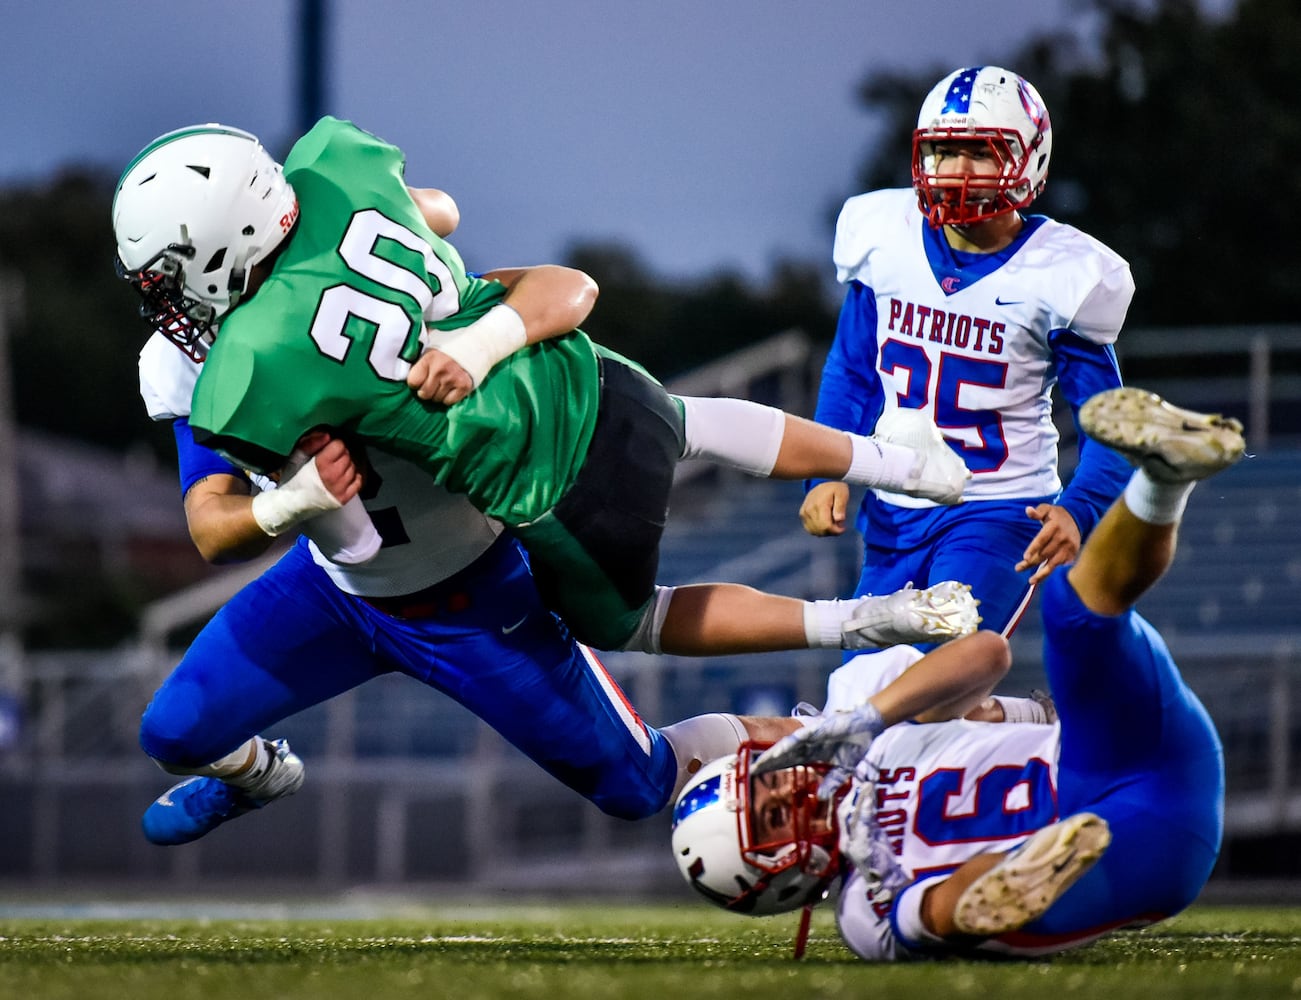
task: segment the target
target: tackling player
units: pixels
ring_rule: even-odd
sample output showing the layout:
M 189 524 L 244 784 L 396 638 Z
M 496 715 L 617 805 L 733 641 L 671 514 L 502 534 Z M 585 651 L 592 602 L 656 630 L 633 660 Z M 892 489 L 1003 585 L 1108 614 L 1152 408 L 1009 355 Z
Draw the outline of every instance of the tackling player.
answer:
M 1171 917 L 1194 900 L 1214 867 L 1222 835 L 1224 786 L 1222 745 L 1207 712 L 1180 676 L 1161 638 L 1132 605 L 1170 566 L 1182 511 L 1194 484 L 1241 459 L 1244 444 L 1238 422 L 1179 410 L 1138 389 L 1114 389 L 1089 400 L 1080 414 L 1086 432 L 1140 466 L 1067 570 L 1050 575 L 1044 589 L 1045 666 L 1060 719 L 1058 725 L 992 726 L 964 721 L 888 728 L 873 703 L 855 700 L 829 705 L 827 715 L 764 752 L 751 748 L 702 769 L 683 791 L 674 813 L 674 850 L 685 878 L 711 900 L 737 912 L 774 913 L 816 903 L 839 876 L 845 876 L 838 903 L 838 926 L 848 946 L 866 960 L 900 960 L 947 954 L 1041 955 L 1078 946 L 1116 929 Z M 984 632 L 938 651 L 952 657 L 968 646 L 974 662 L 998 657 L 999 647 L 974 641 L 998 636 Z M 845 784 L 819 760 L 854 768 L 852 782 Z
M 747 401 L 671 397 L 639 368 L 561 324 L 523 317 L 503 301 L 507 285 L 467 275 L 457 252 L 426 223 L 403 181 L 402 153 L 347 122 L 325 117 L 292 148 L 283 171 L 248 133 L 211 124 L 162 136 L 138 155 L 120 180 L 113 207 L 119 272 L 141 293 L 151 323 L 184 344 L 212 344 L 194 394 L 190 423 L 198 438 L 243 466 L 264 472 L 281 468 L 303 434 L 323 428 L 408 460 L 499 522 L 526 546 L 537 588 L 582 641 L 598 647 L 698 654 L 841 645 L 843 634 L 865 644 L 914 640 L 884 626 L 904 617 L 941 640 L 974 616 L 969 594 L 952 583 L 911 592 L 898 614 L 875 604 L 847 631 L 841 607 L 795 601 L 774 612 L 766 594 L 732 584 L 655 588 L 658 554 L 676 462 L 685 457 L 710 458 L 758 475 L 797 479 L 823 474 L 954 503 L 968 472 L 936 434 L 914 445 L 894 445 L 836 431 Z
M 1052 389 L 1057 386 L 1075 416 L 1086 398 L 1121 383 L 1113 347 L 1135 290 L 1127 262 L 1076 228 L 1025 211 L 1045 187 L 1053 138 L 1048 112 L 1034 87 L 1007 69 L 985 66 L 957 70 L 938 83 L 923 101 L 913 138 L 912 189 L 881 190 L 851 197 L 840 213 L 833 247 L 838 279 L 848 287 L 825 368 L 814 419 L 836 428 L 905 443 L 925 434 L 931 420 L 971 470 L 962 505 L 946 509 L 884 489 L 867 490 L 855 520 L 867 547 L 856 595 L 893 589 L 909 581 L 956 579 L 971 584 L 986 626 L 1009 635 L 1030 601 L 1034 585 L 1075 557 L 1081 542 L 1125 483 L 1129 470 L 1116 455 L 1081 438 L 1079 465 L 1064 492 L 1057 471 L 1057 432 L 1052 421 Z M 846 529 L 850 488 L 843 482 L 813 482 L 800 511 L 806 530 L 815 535 L 838 535 Z
M 143 829 L 151 842 L 171 846 L 200 838 L 223 823 L 299 790 L 304 779 L 304 764 L 285 742 L 260 735 L 283 719 L 386 673 L 401 672 L 457 700 L 560 781 L 617 818 L 637 819 L 657 813 L 701 762 L 733 751 L 743 740 L 777 736 L 761 721 L 714 713 L 658 729 L 645 724 L 593 652 L 579 644 L 541 602 L 519 545 L 461 496 L 449 493 L 412 464 L 375 450 L 366 453 L 359 471 L 342 441 L 316 434 L 279 484 L 257 476 L 258 493 L 242 470 L 194 441 L 189 425 L 192 394 L 208 349 L 201 341 L 182 345 L 161 331 L 148 340 L 139 358 L 141 392 L 151 418 L 173 422 L 187 522 L 196 546 L 209 561 L 230 563 L 266 552 L 277 535 L 300 532 L 305 536 L 258 579 L 239 592 L 204 628 L 149 703 L 139 728 L 141 746 L 168 773 L 192 776 L 166 791 L 144 814 Z M 504 302 L 537 322 L 570 329 L 585 318 L 596 294 L 589 277 L 567 268 L 544 267 L 490 273 L 506 287 Z M 459 220 L 454 202 L 439 191 L 411 192 L 432 231 L 447 236 Z M 910 630 L 910 594 L 899 608 L 881 601 L 878 626 Z M 815 613 L 835 621 L 851 619 L 863 601 L 819 602 Z M 807 602 L 767 595 L 770 613 L 800 612 Z

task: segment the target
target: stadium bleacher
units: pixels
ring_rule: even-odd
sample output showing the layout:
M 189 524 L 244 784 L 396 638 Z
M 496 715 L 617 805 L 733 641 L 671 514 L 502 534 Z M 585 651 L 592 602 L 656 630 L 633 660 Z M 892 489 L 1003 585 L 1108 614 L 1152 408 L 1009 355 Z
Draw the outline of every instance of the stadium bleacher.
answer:
M 177 855 L 143 851 L 138 834 L 138 810 L 163 788 L 164 778 L 135 747 L 135 726 L 148 695 L 181 655 L 182 628 L 203 620 L 229 595 L 203 591 L 159 601 L 142 620 L 139 648 L 25 656 L 31 715 L 20 720 L 27 737 L 0 754 L 0 786 L 12 806 L 1 824 L 0 874 L 52 880 L 61 876 L 163 878 L 193 885 L 244 870 L 252 845 L 282 844 L 255 874 L 336 884 L 358 879 L 397 884 L 414 878 L 491 885 L 519 884 L 513 863 L 528 853 L 530 879 L 562 888 L 573 868 L 608 871 L 620 891 L 678 884 L 663 850 L 663 824 L 618 824 L 574 796 L 556 795 L 556 784 L 457 704 L 402 677 L 384 677 L 275 727 L 309 762 L 311 780 L 304 791 L 267 815 Z M 1224 739 L 1229 780 L 1229 837 L 1294 835 L 1301 827 L 1301 625 L 1301 551 L 1293 515 L 1301 495 L 1301 441 L 1276 434 L 1261 452 L 1195 490 L 1186 512 L 1179 555 L 1169 575 L 1139 607 L 1164 633 L 1191 684 L 1209 708 Z M 855 532 L 835 540 L 805 536 L 796 517 L 803 486 L 702 471 L 691 462 L 682 469 L 662 550 L 661 581 L 733 580 L 791 596 L 826 597 L 848 594 L 857 578 L 861 544 Z M 841 661 L 839 652 L 823 650 L 704 660 L 623 653 L 602 656 L 648 723 L 660 725 L 703 712 L 785 713 L 796 700 L 821 704 L 827 676 Z M 809 413 L 808 399 L 792 396 L 818 363 L 798 337 L 748 351 L 751 361 L 727 359 L 677 389 L 702 394 L 733 394 Z M 1033 607 L 1013 638 L 1015 667 L 1005 686 L 1013 694 L 1043 685 L 1037 612 Z M 105 831 L 93 851 L 63 831 L 86 828 Z M 475 834 L 490 813 L 502 835 L 487 839 Z M 1074 451 L 1068 420 L 1059 421 L 1067 463 Z M 229 571 L 230 593 L 238 586 L 254 566 Z M 1278 413 L 1300 394 L 1267 396 Z M 1299 875 L 1293 851 L 1274 871 Z M 553 879 L 532 859 L 546 856 Z

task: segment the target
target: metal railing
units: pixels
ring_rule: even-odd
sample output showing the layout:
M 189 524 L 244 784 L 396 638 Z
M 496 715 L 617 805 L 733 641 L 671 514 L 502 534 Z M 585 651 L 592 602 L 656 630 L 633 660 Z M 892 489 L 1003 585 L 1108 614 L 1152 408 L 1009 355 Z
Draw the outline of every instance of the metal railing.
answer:
M 285 734 L 307 753 L 310 779 L 304 791 L 256 820 L 179 851 L 159 852 L 144 844 L 136 828 L 139 812 L 168 782 L 135 748 L 135 728 L 148 696 L 181 656 L 169 638 L 204 619 L 265 567 L 255 562 L 154 604 L 142 616 L 139 641 L 128 648 L 80 654 L 32 654 L 0 649 L 0 663 L 24 693 L 24 738 L 0 748 L 0 786 L 8 804 L 0 838 L 0 875 L 39 880 L 125 878 L 197 885 L 242 874 L 328 884 L 446 880 L 482 887 L 509 883 L 525 860 L 535 884 L 553 871 L 558 888 L 573 876 L 575 856 L 589 890 L 608 868 L 611 886 L 636 889 L 675 884 L 662 821 L 629 825 L 608 819 L 522 759 L 485 726 L 434 692 L 415 697 L 406 679 L 377 681 L 286 723 Z M 1281 614 L 1277 633 L 1181 635 L 1171 647 L 1218 719 L 1230 764 L 1230 830 L 1243 833 L 1301 829 L 1301 779 L 1294 759 L 1300 742 L 1301 624 Z M 1145 366 L 1157 373 L 1163 360 L 1198 354 L 1221 360 L 1204 374 L 1131 379 L 1191 406 L 1236 406 L 1246 422 L 1253 451 L 1301 440 L 1301 378 L 1293 373 L 1301 350 L 1301 327 L 1127 332 L 1120 348 L 1122 367 Z M 826 675 L 840 662 L 835 653 L 814 652 L 717 661 L 619 654 L 607 662 L 647 720 L 660 725 L 696 711 L 774 708 L 798 699 L 820 702 Z M 822 352 L 798 333 L 788 333 L 670 384 L 679 393 L 763 398 L 808 415 Z M 744 554 L 723 553 L 709 574 L 803 596 L 825 596 L 853 585 L 858 552 L 804 536 L 794 524 L 791 530 L 748 540 Z M 721 506 L 734 483 L 725 476 L 712 484 L 700 462 L 682 471 L 678 485 Z M 441 738 L 436 749 L 412 750 L 419 727 Z M 1033 672 L 1038 650 L 1021 642 L 1016 659 Z M 1301 547 L 1280 528 L 1279 544 L 1301 558 Z M 1301 576 L 1280 581 L 1295 596 Z M 699 548 L 708 531 L 690 538 Z

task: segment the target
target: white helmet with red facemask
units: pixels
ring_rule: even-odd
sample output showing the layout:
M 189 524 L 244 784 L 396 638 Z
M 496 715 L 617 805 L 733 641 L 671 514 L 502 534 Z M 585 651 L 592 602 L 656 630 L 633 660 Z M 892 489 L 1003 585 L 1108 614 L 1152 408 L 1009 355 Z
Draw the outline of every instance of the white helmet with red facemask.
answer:
M 1051 152 L 1051 127 L 1047 110 L 1035 87 L 1018 75 L 995 65 L 959 69 L 938 83 L 923 102 L 913 140 L 912 177 L 919 204 L 933 226 L 949 225 L 966 226 L 1026 207 L 1041 192 L 1045 184 Z M 983 142 L 1000 168 L 990 177 L 943 171 L 946 161 L 936 157 L 937 145 Z
M 789 810 L 788 833 L 778 838 L 765 838 L 757 834 L 750 766 L 769 743 L 743 743 L 737 754 L 712 761 L 697 772 L 683 789 L 673 811 L 672 846 L 679 869 L 689 884 L 714 904 L 731 911 L 756 916 L 788 912 L 823 899 L 841 868 L 835 812 L 838 799 L 820 802 L 816 794 L 827 765 L 800 766 L 769 773 L 755 780 L 783 781 L 785 807 Z

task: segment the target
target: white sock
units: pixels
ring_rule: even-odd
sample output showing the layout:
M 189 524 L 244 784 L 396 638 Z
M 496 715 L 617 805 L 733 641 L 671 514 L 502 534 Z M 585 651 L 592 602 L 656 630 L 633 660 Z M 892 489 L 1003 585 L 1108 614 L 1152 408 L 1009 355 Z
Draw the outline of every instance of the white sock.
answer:
M 223 778 L 227 783 L 246 790 L 254 790 L 258 789 L 268 774 L 276 758 L 274 753 L 266 741 L 259 737 L 255 737 L 253 741 L 256 745 L 256 758 L 253 764 L 240 774 Z
M 921 916 L 921 905 L 927 889 L 939 884 L 948 876 L 937 875 L 923 878 L 904 888 L 894 900 L 894 920 L 900 937 L 907 947 L 914 948 L 942 944 L 944 940 L 926 927 Z
M 1189 496 L 1197 481 L 1181 483 L 1164 483 L 1153 479 L 1140 467 L 1135 471 L 1123 493 L 1125 505 L 1137 518 L 1147 523 L 1158 525 L 1179 523 Z
M 852 608 L 858 601 L 832 600 L 804 601 L 803 617 L 806 640 L 810 649 L 842 648 L 842 628 L 845 621 L 852 617 Z
M 207 764 L 192 768 L 176 766 L 156 761 L 162 769 L 172 774 L 209 776 L 229 781 L 235 775 L 244 772 L 253 772 L 265 769 L 268 753 L 261 737 L 253 737 L 225 756 Z
M 852 484 L 896 490 L 900 489 L 911 476 L 918 457 L 915 449 L 855 434 L 848 434 L 852 450 L 850 467 L 843 480 Z

